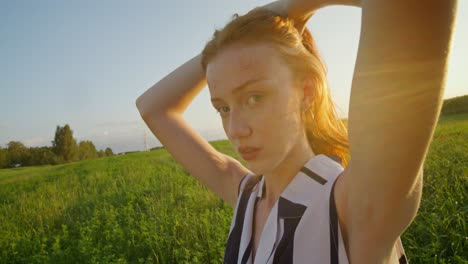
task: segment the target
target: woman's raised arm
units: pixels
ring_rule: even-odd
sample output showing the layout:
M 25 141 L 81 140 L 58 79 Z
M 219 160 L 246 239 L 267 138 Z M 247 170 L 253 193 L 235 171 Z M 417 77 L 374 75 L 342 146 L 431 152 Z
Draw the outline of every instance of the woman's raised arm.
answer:
M 331 5 L 353 5 L 362 7 L 362 20 L 360 40 L 351 93 L 348 126 L 351 159 L 336 186 L 337 205 L 340 216 L 343 220 L 348 238 L 354 241 L 348 241 L 351 262 L 360 263 L 372 263 L 388 256 L 399 237 L 415 217 L 419 207 L 422 192 L 423 166 L 438 119 L 442 103 L 448 60 L 456 10 L 457 0 L 281 0 L 265 7 L 292 17 L 302 25 L 319 8 Z M 373 246 L 371 251 L 366 245 Z
M 136 105 L 144 121 L 158 139 L 177 161 L 188 170 L 190 174 L 196 177 L 206 186 L 216 193 L 234 208 L 236 203 L 239 183 L 243 176 L 250 172 L 239 162 L 233 158 L 217 151 L 191 127 L 183 118 L 183 113 L 194 98 L 207 84 L 200 60 L 201 55 L 197 55 L 179 67 L 148 89 L 136 101 Z
M 423 166 L 438 119 L 441 108 L 446 76 L 448 57 L 456 10 L 456 0 L 369 0 L 362 2 L 362 25 L 357 60 L 352 84 L 348 124 L 351 160 L 343 176 L 342 189 L 346 195 L 340 199 L 345 201 L 344 210 L 349 221 L 348 234 L 352 237 L 360 237 L 360 241 L 353 241 L 350 245 L 351 258 L 355 259 L 361 254 L 369 256 L 369 252 L 360 252 L 354 247 L 374 241 L 382 251 L 374 254 L 381 254 L 391 248 L 399 236 L 409 225 L 416 215 L 418 210 L 422 192 Z

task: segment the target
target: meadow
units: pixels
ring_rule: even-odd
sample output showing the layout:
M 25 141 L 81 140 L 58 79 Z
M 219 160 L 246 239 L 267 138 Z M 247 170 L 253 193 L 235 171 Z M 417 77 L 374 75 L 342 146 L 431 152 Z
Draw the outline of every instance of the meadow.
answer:
M 53 166 L 30 167 L 0 170 L 0 263 L 222 263 L 225 245 L 233 212 L 230 207 L 191 176 L 163 148 L 152 151 L 128 154 Z M 424 168 L 424 182 L 422 202 L 417 217 L 401 237 L 410 263 L 468 263 L 468 228 L 466 223 L 468 212 L 468 113 L 441 117 Z M 218 150 L 239 159 L 227 141 L 210 142 Z

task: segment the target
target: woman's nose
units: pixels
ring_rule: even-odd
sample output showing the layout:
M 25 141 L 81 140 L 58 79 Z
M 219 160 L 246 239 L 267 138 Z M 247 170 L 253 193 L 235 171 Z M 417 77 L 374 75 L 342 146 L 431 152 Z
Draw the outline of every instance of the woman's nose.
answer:
M 251 130 L 245 117 L 238 111 L 231 111 L 229 118 L 228 130 L 229 136 L 231 139 L 242 138 L 250 135 L 251 134 Z

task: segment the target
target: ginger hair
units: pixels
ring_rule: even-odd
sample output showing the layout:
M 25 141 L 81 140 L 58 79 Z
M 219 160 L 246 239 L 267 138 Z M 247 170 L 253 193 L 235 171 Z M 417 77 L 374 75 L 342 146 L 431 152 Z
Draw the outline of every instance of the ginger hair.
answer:
M 278 51 L 282 60 L 286 63 L 297 80 L 308 78 L 313 82 L 314 95 L 309 109 L 303 113 L 302 119 L 309 144 L 315 154 L 333 155 L 339 157 L 341 165 L 346 166 L 349 161 L 349 145 L 347 129 L 343 121 L 339 119 L 332 101 L 327 79 L 327 71 L 324 63 L 320 56 L 310 31 L 305 27 L 302 34 L 297 30 L 292 19 L 282 17 L 266 9 L 257 8 L 244 15 L 240 16 L 235 14 L 230 22 L 223 28 L 215 31 L 212 38 L 207 43 L 202 52 L 201 64 L 206 74 L 207 64 L 224 48 L 233 43 L 242 43 L 251 44 L 268 42 L 274 44 Z

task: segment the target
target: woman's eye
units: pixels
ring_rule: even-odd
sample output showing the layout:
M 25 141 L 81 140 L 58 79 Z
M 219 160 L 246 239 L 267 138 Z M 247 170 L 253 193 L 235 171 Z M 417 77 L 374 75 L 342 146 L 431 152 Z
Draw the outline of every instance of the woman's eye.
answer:
M 217 110 L 218 113 L 222 116 L 228 113 L 229 109 L 229 107 L 223 106 L 221 108 L 220 106 Z
M 257 103 L 260 100 L 261 96 L 257 95 L 256 95 L 249 97 L 249 99 L 247 101 L 248 106 L 249 105 L 253 105 Z

